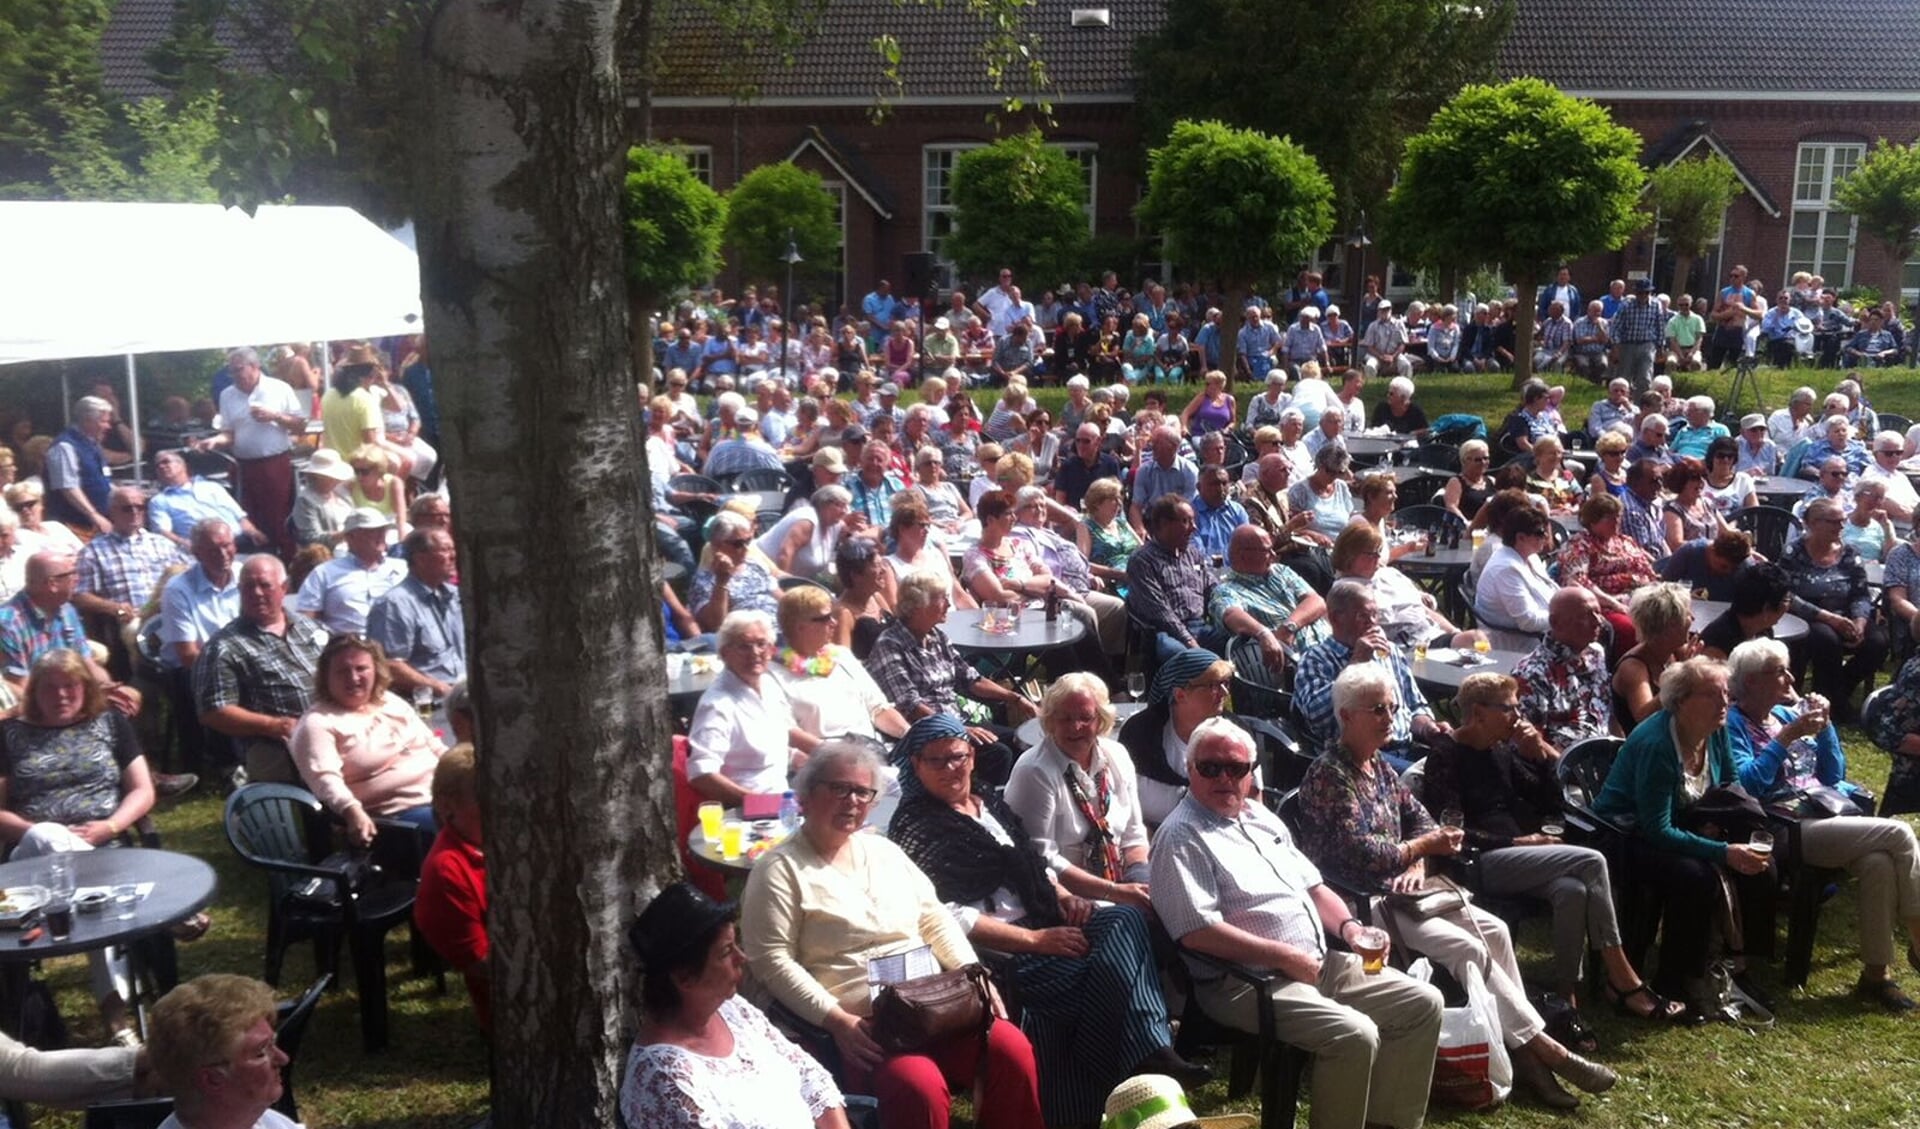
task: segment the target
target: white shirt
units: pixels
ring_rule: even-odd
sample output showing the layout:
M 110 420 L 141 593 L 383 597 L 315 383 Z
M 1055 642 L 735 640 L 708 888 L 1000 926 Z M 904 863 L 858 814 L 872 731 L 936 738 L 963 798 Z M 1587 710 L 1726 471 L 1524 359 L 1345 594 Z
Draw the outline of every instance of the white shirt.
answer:
M 1773 412 L 1768 421 L 1769 435 L 1783 452 L 1789 451 L 1793 445 L 1802 439 L 1821 433 L 1824 417 L 1819 411 L 1809 412 L 1803 424 L 1795 425 L 1789 409 L 1784 407 Z
M 1859 477 L 1861 483 L 1876 481 L 1883 483 L 1887 500 L 1910 510 L 1920 506 L 1920 495 L 1905 474 L 1898 471 L 1890 471 L 1874 462 L 1864 469 Z
M 310 405 L 303 405 L 298 394 L 285 382 L 263 374 L 251 394 L 241 392 L 236 384 L 222 391 L 218 407 L 224 425 L 233 435 L 232 453 L 236 459 L 258 459 L 285 453 L 291 447 L 292 439 L 286 429 L 275 423 L 258 421 L 252 418 L 250 407 L 260 406 L 279 414 L 297 416 L 305 420 L 310 414 Z
M 0 600 L 8 600 L 24 587 L 26 562 L 36 550 L 28 548 L 20 542 L 19 537 L 21 531 L 17 531 L 13 553 L 0 558 Z
M 770 672 L 786 695 L 795 726 L 807 733 L 822 737 L 852 734 L 884 740 L 873 725 L 873 714 L 889 705 L 887 698 L 861 663 L 845 648 L 829 646 L 835 661 L 831 672 L 823 676 L 794 672 L 776 659 L 770 666 Z
M 382 555 L 370 568 L 349 554 L 331 559 L 313 570 L 303 583 L 296 598 L 295 610 L 314 616 L 332 634 L 363 634 L 373 603 L 408 576 L 406 561 Z
M 1474 601 L 1475 612 L 1486 626 L 1542 634 L 1547 630 L 1549 602 L 1558 588 L 1547 576 L 1537 557 L 1522 557 L 1517 550 L 1504 545 L 1493 554 L 1480 578 Z
M 688 780 L 717 773 L 751 794 L 781 794 L 787 787 L 789 732 L 795 725 L 789 700 L 777 676 L 762 676 L 758 693 L 729 671 L 723 670 L 702 696 L 689 729 Z
M 1343 409 L 1336 392 L 1323 378 L 1306 378 L 1293 384 L 1291 406 L 1302 410 L 1308 430 L 1315 427 L 1321 414 L 1326 411 Z
M 1091 828 L 1066 782 L 1070 772 L 1089 802 L 1098 806 L 1098 792 L 1093 776 L 1067 757 L 1050 738 L 1023 753 L 1014 766 L 1003 797 L 1019 817 L 1041 854 L 1059 853 L 1074 865 L 1085 869 L 1094 850 L 1089 841 Z M 1134 768 L 1124 749 L 1110 738 L 1097 741 L 1091 764 L 1096 775 L 1105 773 L 1109 790 L 1105 818 L 1120 853 L 1149 844 Z
M 294 1122 L 276 1111 L 269 1109 L 253 1124 L 252 1129 L 304 1129 L 301 1123 Z M 160 1125 L 159 1129 L 189 1129 L 178 1118 L 177 1114 L 170 1114 Z

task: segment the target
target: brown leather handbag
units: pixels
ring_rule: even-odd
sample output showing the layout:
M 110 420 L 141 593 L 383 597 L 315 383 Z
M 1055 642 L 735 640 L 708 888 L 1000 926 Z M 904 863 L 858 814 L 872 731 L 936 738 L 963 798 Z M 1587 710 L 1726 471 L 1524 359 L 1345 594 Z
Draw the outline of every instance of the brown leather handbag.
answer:
M 948 971 L 881 987 L 875 999 L 872 1014 L 874 1040 L 890 1054 L 918 1053 L 958 1037 L 979 1035 L 983 1040 L 993 1018 L 987 971 L 981 964 L 973 963 Z

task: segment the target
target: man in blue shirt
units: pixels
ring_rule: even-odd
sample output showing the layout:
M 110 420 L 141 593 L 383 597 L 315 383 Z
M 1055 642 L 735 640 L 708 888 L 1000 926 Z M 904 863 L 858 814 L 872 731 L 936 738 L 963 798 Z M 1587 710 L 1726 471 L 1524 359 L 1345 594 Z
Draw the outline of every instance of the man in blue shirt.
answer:
M 155 474 L 161 488 L 148 499 L 147 526 L 185 549 L 189 545 L 195 528 L 202 522 L 210 520 L 224 521 L 237 531 L 255 548 L 269 548 L 270 542 L 251 522 L 232 495 L 216 482 L 191 476 L 183 456 L 177 451 L 163 451 L 155 457 Z
M 1212 558 L 1223 560 L 1227 554 L 1234 531 L 1250 521 L 1243 505 L 1228 496 L 1229 476 L 1225 468 L 1217 464 L 1209 464 L 1200 471 L 1197 482 L 1197 496 L 1193 502 L 1196 524 L 1194 538 L 1203 553 Z
M 1144 458 L 1136 471 L 1132 485 L 1129 518 L 1138 535 L 1145 539 L 1144 508 L 1161 495 L 1170 493 L 1191 501 L 1197 491 L 1198 473 L 1192 460 L 1180 452 L 1181 437 L 1177 426 L 1164 424 L 1156 428 L 1152 436 L 1150 457 Z
M 443 701 L 456 683 L 465 679 L 467 671 L 464 630 L 459 590 L 451 581 L 455 558 L 452 534 L 441 528 L 415 528 L 405 540 L 410 575 L 374 603 L 367 621 L 367 635 L 386 649 L 395 691 L 418 699 L 423 693 Z
M 889 332 L 894 319 L 897 303 L 891 294 L 890 282 L 883 278 L 876 283 L 875 289 L 862 299 L 862 310 L 875 335 Z
M 1365 582 L 1350 578 L 1336 581 L 1326 596 L 1327 622 L 1331 637 L 1301 651 L 1295 673 L 1295 704 L 1306 725 L 1305 737 L 1314 755 L 1332 750 L 1339 736 L 1333 704 L 1333 682 L 1348 665 L 1371 662 L 1383 666 L 1397 689 L 1390 736 L 1381 754 L 1401 772 L 1411 762 L 1414 742 L 1450 732 L 1450 726 L 1438 720 L 1414 679 L 1406 659 L 1388 639 L 1379 625 L 1377 599 Z
M 690 377 L 699 368 L 702 357 L 702 349 L 693 344 L 690 328 L 683 326 L 676 331 L 674 341 L 665 351 L 660 361 L 663 372 L 670 372 L 675 369 L 679 369 Z
M 160 664 L 165 672 L 164 684 L 173 709 L 174 725 L 186 763 L 202 774 L 230 771 L 234 758 L 227 740 L 210 742 L 193 699 L 192 672 L 195 661 L 211 638 L 239 616 L 240 604 L 233 529 L 225 520 L 209 519 L 194 525 L 191 537 L 194 565 L 168 582 L 162 593 L 159 620 Z

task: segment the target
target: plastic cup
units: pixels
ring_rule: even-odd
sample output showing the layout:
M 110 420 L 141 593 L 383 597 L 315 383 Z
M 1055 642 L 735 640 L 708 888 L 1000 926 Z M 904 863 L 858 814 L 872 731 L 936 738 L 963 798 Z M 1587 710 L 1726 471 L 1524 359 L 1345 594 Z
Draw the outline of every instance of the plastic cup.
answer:
M 112 886 L 112 898 L 116 920 L 127 920 L 135 917 L 135 908 L 139 900 L 138 885 L 131 883 L 125 883 Z
M 719 840 L 722 859 L 726 861 L 737 861 L 744 851 L 745 825 L 737 819 L 724 822 L 721 829 Z
M 54 940 L 64 940 L 71 934 L 73 923 L 73 908 L 71 902 L 64 899 L 56 898 L 47 904 L 44 910 L 44 916 L 49 934 Z
M 710 845 L 720 840 L 724 815 L 723 805 L 718 802 L 709 801 L 699 804 L 698 813 L 703 836 Z
M 1388 946 L 1388 936 L 1385 931 L 1376 927 L 1364 926 L 1355 930 L 1352 944 L 1355 952 L 1363 959 L 1363 974 L 1376 975 L 1382 971 Z
M 1485 541 L 1486 533 L 1484 529 L 1476 529 L 1472 531 L 1472 543 L 1473 547 L 1476 551 L 1483 547 Z
M 1138 671 L 1132 671 L 1127 674 L 1127 690 L 1131 699 L 1136 702 L 1143 699 L 1146 691 L 1147 681 L 1144 672 Z
M 1420 640 L 1415 643 L 1413 649 L 1413 657 L 1415 661 L 1424 662 L 1428 657 L 1428 643 L 1424 640 Z
M 1474 644 L 1474 649 L 1477 654 L 1489 654 L 1492 648 L 1489 640 L 1483 637 L 1476 640 Z

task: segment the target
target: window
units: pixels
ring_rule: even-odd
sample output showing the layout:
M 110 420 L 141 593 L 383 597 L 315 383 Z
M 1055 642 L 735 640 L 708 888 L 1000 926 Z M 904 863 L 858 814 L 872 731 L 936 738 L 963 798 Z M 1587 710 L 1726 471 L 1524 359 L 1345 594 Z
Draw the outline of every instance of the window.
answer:
M 1812 143 L 1799 146 L 1787 261 L 1782 280 L 1801 270 L 1824 276 L 1828 284 L 1840 289 L 1850 285 L 1857 224 L 1854 216 L 1833 206 L 1835 187 L 1857 168 L 1865 153 L 1865 145 L 1857 143 Z
M 712 147 L 701 145 L 684 145 L 676 143 L 669 143 L 668 147 L 684 161 L 699 180 L 710 187 L 714 185 L 712 165 Z
M 983 147 L 980 143 L 952 143 L 926 146 L 923 150 L 923 240 L 925 248 L 943 263 L 948 262 L 940 246 L 953 229 L 953 208 L 951 188 L 954 167 L 960 154 L 971 149 Z M 1098 146 L 1090 143 L 1063 143 L 1054 146 L 1076 159 L 1082 167 L 1085 189 L 1084 209 L 1090 232 L 1094 225 L 1098 163 Z

